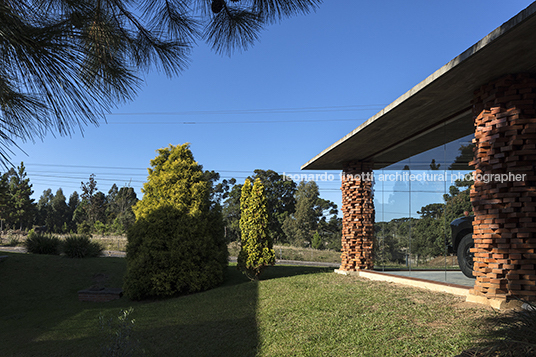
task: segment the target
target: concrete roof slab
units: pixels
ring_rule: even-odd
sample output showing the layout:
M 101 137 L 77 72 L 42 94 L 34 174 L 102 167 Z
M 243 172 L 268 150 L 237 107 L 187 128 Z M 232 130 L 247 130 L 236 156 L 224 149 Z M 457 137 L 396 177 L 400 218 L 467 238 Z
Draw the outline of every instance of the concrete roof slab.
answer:
M 345 162 L 354 161 L 373 161 L 375 169 L 383 168 L 399 161 L 470 134 L 474 132 L 471 100 L 476 89 L 492 80 L 511 73 L 525 73 L 536 72 L 536 2 L 535 2 L 425 79 L 354 130 L 302 166 L 303 170 L 327 170 L 342 169 Z

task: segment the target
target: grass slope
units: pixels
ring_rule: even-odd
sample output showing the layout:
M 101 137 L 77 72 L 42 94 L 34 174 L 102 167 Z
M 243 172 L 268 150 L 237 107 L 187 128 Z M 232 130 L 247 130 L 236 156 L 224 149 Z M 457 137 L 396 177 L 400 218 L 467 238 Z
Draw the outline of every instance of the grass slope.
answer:
M 107 303 L 85 303 L 77 301 L 77 291 L 92 285 L 94 276 L 103 274 L 108 277 L 107 286 L 120 288 L 125 269 L 125 260 L 120 258 L 69 259 L 64 257 L 5 253 L 10 257 L 0 264 L 0 356 L 99 356 L 105 337 L 99 329 L 99 315 L 118 316 L 120 309 L 134 308 L 132 316 L 135 320 L 133 332 L 140 354 L 148 356 L 444 356 L 453 356 L 472 346 L 489 324 L 486 320 L 494 317 L 498 313 L 479 307 L 468 307 L 458 297 L 334 274 L 329 270 L 311 267 L 277 266 L 266 270 L 260 282 L 250 282 L 231 265 L 225 284 L 215 289 L 196 294 L 158 301 L 133 302 L 125 298 Z

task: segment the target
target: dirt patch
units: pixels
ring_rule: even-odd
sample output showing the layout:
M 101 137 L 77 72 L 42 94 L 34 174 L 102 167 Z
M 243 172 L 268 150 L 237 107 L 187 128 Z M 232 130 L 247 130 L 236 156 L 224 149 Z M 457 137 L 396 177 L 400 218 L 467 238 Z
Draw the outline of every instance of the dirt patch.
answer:
M 424 265 L 422 266 L 436 267 L 453 266 L 457 266 L 458 264 L 457 257 L 455 256 L 447 256 L 445 259 L 445 256 L 440 256 L 434 258 L 427 262 L 421 265 Z

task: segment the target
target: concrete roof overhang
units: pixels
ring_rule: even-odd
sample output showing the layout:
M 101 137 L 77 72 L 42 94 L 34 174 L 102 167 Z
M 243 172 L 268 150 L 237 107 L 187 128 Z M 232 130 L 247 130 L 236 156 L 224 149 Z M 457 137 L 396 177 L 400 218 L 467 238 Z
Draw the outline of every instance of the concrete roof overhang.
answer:
M 364 123 L 302 166 L 302 170 L 341 170 L 345 162 L 354 161 L 374 161 L 374 169 L 380 169 L 412 156 L 470 134 L 474 132 L 471 100 L 476 89 L 492 80 L 511 73 L 536 72 L 536 1 L 525 9 L 411 89 Z

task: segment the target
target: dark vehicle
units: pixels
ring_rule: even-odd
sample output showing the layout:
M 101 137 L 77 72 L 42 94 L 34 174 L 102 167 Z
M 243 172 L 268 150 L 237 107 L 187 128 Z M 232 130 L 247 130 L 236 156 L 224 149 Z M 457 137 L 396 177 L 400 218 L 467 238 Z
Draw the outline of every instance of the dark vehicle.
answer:
M 474 242 L 472 237 L 473 231 L 472 223 L 474 219 L 474 216 L 466 216 L 454 220 L 450 223 L 452 235 L 452 248 L 455 253 L 456 251 L 459 266 L 464 275 L 470 278 L 474 278 L 473 271 L 473 253 L 471 253 L 469 249 L 474 248 Z

